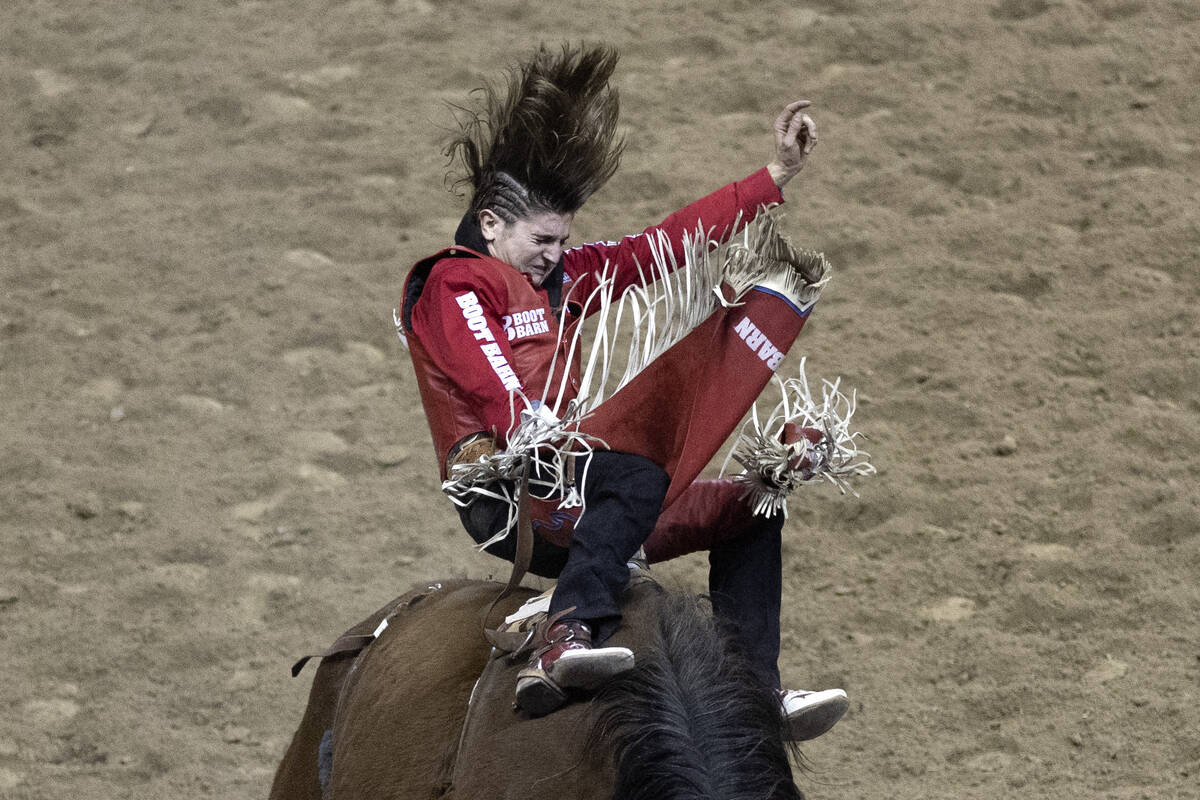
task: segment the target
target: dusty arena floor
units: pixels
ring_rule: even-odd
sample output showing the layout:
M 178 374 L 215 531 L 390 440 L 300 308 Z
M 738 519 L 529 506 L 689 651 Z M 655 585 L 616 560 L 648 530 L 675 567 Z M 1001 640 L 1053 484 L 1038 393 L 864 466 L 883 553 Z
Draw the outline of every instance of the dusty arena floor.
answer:
M 8 0 L 0 12 L 0 793 L 5 798 L 261 798 L 303 709 L 311 671 L 293 681 L 289 664 L 420 580 L 502 573 L 502 565 L 472 551 L 439 487 L 412 371 L 390 319 L 408 265 L 450 241 L 462 203 L 444 188 L 440 143 L 451 118 L 446 106 L 540 41 L 603 40 L 615 44 L 628 148 L 620 174 L 578 215 L 575 241 L 633 233 L 690 200 L 767 162 L 775 113 L 793 97 L 812 98 L 821 141 L 808 169 L 788 189 L 786 232 L 796 242 L 826 251 L 838 272 L 781 372 L 840 377 L 860 393 L 857 420 L 880 472 L 853 497 L 815 486 L 794 497 L 785 542 L 784 675 L 793 686 L 847 688 L 853 709 L 835 731 L 804 749 L 814 768 L 797 779 L 810 798 L 1200 798 L 1200 275 L 1200 102 L 1200 7 L 1190 0 L 1075 0 L 557 3 L 405 0 L 164 2 Z M 701 591 L 706 563 L 700 556 L 656 570 L 670 584 Z

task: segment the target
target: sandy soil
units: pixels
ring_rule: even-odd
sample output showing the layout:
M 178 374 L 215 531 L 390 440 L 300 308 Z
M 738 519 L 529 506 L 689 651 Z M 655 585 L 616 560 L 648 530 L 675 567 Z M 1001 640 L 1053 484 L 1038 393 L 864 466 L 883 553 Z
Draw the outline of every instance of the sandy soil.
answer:
M 604 37 L 624 53 L 618 76 L 630 146 L 621 172 L 579 216 L 576 239 L 625 234 L 767 161 L 775 110 L 796 95 L 813 98 L 822 140 L 810 168 L 789 191 L 788 235 L 828 253 L 839 272 L 797 348 L 815 375 L 841 375 L 861 392 L 858 419 L 881 471 L 853 499 L 819 487 L 795 499 L 786 544 L 785 674 L 796 686 L 844 685 L 855 704 L 837 731 L 806 748 L 816 770 L 798 779 L 810 797 L 1200 798 L 1200 339 L 1198 329 L 1200 8 L 1189 0 L 995 0 L 991 2 L 617 2 L 602 4 L 326 0 L 197 3 L 13 0 L 0 9 L 0 542 L 0 797 L 261 797 L 303 708 L 308 678 L 290 679 L 289 664 L 420 579 L 499 572 L 499 563 L 473 553 L 437 487 L 419 396 L 389 316 L 408 264 L 449 241 L 461 202 L 444 190 L 439 142 L 451 102 L 537 41 Z M 671 582 L 700 590 L 705 562 L 695 558 L 659 571 Z

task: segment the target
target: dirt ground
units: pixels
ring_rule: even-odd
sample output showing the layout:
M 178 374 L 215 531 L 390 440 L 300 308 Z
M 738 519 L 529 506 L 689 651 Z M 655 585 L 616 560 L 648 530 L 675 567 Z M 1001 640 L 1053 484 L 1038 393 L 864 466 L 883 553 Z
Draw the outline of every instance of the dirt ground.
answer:
M 623 53 L 618 75 L 629 147 L 620 173 L 578 216 L 575 241 L 629 234 L 769 159 L 771 119 L 794 96 L 812 98 L 821 141 L 808 169 L 788 190 L 788 236 L 827 253 L 838 272 L 782 373 L 808 355 L 810 375 L 843 378 L 860 392 L 857 418 L 881 474 L 859 483 L 859 499 L 815 486 L 794 497 L 785 546 L 784 676 L 795 686 L 847 688 L 853 709 L 835 731 L 805 749 L 815 768 L 797 779 L 810 798 L 1200 798 L 1200 338 L 1196 254 L 1200 247 L 1200 7 L 1190 0 L 817 1 L 560 3 L 333 0 L 170 2 L 8 0 L 0 11 L 0 756 L 0 795 L 7 798 L 262 797 L 303 708 L 311 672 L 291 680 L 288 665 L 419 580 L 500 574 L 500 563 L 472 552 L 437 484 L 429 438 L 407 357 L 390 317 L 408 264 L 448 243 L 463 206 L 444 186 L 440 147 L 452 102 L 539 41 L 607 40 Z M 657 570 L 667 582 L 700 591 L 706 564 L 700 556 Z

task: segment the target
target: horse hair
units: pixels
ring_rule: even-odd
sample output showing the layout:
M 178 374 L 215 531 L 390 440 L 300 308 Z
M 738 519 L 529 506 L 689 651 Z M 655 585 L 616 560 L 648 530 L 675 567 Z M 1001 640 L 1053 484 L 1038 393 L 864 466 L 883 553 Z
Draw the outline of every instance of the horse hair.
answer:
M 595 746 L 603 742 L 613 747 L 617 777 L 613 800 L 802 800 L 803 796 L 793 781 L 788 755 L 800 756 L 794 745 L 784 741 L 784 722 L 776 692 L 755 676 L 733 641 L 699 598 L 664 592 L 658 619 L 660 646 L 638 651 L 637 669 L 604 687 L 595 699 L 596 719 L 588 741 Z

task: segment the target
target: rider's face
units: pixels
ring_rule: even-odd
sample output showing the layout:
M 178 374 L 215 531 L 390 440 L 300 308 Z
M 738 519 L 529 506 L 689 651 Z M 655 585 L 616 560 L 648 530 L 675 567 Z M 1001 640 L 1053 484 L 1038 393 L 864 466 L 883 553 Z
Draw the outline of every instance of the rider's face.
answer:
M 561 214 L 550 212 L 540 212 L 508 223 L 489 210 L 480 211 L 480 223 L 484 239 L 488 242 L 489 254 L 511 265 L 529 277 L 535 287 L 540 287 L 546 276 L 557 265 L 569 236 L 573 213 Z

